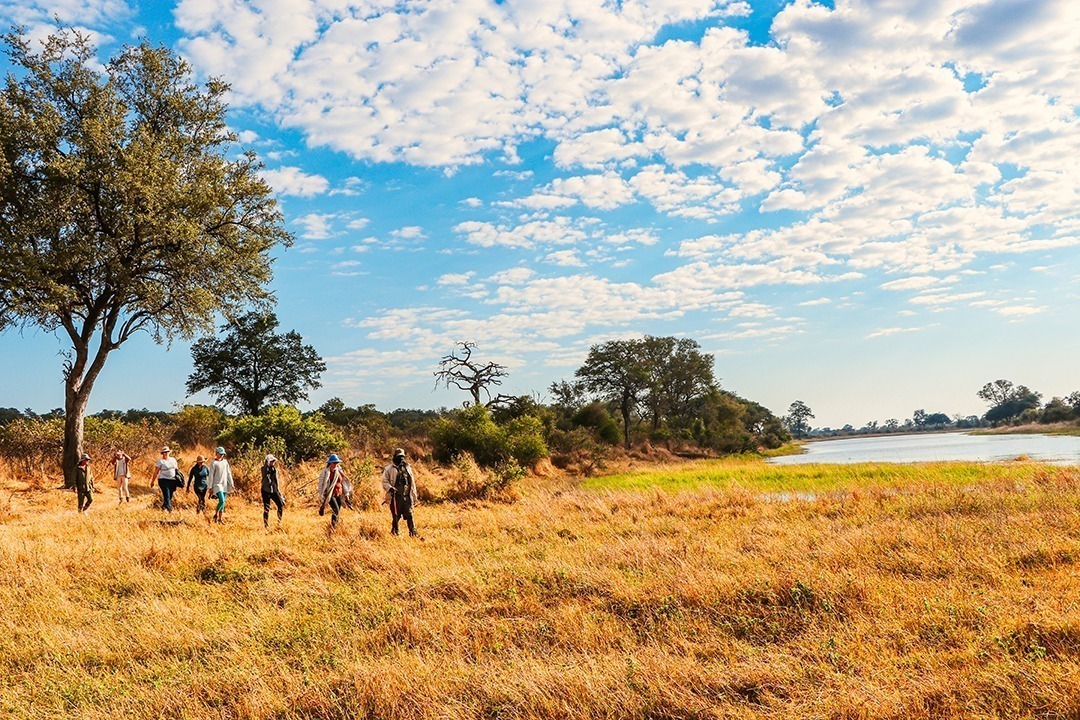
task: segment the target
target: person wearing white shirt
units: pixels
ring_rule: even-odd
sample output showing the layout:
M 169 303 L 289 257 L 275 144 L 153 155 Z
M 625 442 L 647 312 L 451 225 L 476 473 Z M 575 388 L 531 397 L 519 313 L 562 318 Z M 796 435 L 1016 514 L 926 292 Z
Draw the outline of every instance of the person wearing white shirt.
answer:
M 171 450 L 167 445 L 161 449 L 161 458 L 155 462 L 155 466 L 157 481 L 162 494 L 163 502 L 162 509 L 167 510 L 170 514 L 173 510 L 172 501 L 173 492 L 176 487 L 176 475 L 178 467 L 178 463 L 176 459 L 170 456 Z
M 215 460 L 211 462 L 208 482 L 210 493 L 218 502 L 214 517 L 214 522 L 223 524 L 223 515 L 225 508 L 227 494 L 234 490 L 233 476 L 223 447 L 217 447 L 215 451 Z

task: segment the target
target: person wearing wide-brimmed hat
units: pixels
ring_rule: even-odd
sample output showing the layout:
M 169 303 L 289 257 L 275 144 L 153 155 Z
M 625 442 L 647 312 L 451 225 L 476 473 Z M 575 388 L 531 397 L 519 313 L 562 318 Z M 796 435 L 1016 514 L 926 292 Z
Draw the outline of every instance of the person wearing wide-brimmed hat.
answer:
M 158 485 L 162 494 L 163 503 L 161 508 L 171 513 L 173 511 L 172 498 L 176 483 L 178 464 L 177 460 L 170 456 L 171 450 L 168 446 L 163 446 L 160 451 L 161 457 L 155 462 L 155 470 Z
M 394 451 L 391 463 L 384 468 L 382 479 L 382 486 L 386 495 L 384 503 L 389 505 L 392 516 L 392 524 L 391 531 L 393 535 L 399 535 L 399 521 L 404 517 L 411 537 L 416 537 L 417 533 L 414 523 L 412 511 L 417 498 L 417 493 L 415 479 L 411 466 L 406 459 L 404 450 L 399 448 Z
M 340 510 L 343 505 L 349 505 L 352 492 L 352 484 L 340 466 L 342 460 L 335 454 L 330 454 L 325 469 L 319 474 L 317 492 L 320 499 L 319 515 L 323 514 L 328 504 L 332 510 L 331 527 L 335 527 L 338 523 Z
M 234 490 L 233 476 L 223 447 L 217 447 L 215 451 L 215 459 L 211 464 L 208 479 L 210 494 L 219 501 L 214 516 L 214 522 L 223 523 L 223 515 L 225 508 L 227 494 Z
M 280 491 L 277 464 L 277 460 L 274 455 L 268 454 L 261 469 L 261 493 L 263 508 L 264 527 L 268 527 L 269 511 L 271 501 L 276 505 L 278 524 L 280 525 L 283 513 L 284 501 Z
M 92 495 L 94 491 L 94 482 L 93 473 L 90 467 L 91 457 L 84 453 L 81 457 L 75 472 L 75 486 L 78 498 L 78 509 L 79 513 L 85 513 L 92 502 Z
M 189 471 L 186 490 L 190 491 L 193 489 L 198 499 L 196 509 L 197 514 L 204 512 L 206 505 L 206 497 L 209 487 L 208 482 L 209 472 L 209 468 L 205 463 L 206 458 L 202 455 L 198 455 L 195 463 Z
M 112 460 L 114 478 L 118 491 L 119 503 L 130 502 L 129 484 L 130 476 L 130 462 L 131 458 L 121 450 L 117 449 L 114 453 Z

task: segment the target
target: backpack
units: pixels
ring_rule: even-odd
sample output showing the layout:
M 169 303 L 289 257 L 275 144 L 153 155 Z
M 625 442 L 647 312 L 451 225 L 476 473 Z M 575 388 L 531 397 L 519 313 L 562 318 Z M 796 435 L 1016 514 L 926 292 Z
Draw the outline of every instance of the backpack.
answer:
M 406 508 L 411 506 L 412 501 L 411 488 L 413 480 L 407 466 L 403 465 L 397 469 L 397 473 L 394 484 L 394 499 L 397 507 Z

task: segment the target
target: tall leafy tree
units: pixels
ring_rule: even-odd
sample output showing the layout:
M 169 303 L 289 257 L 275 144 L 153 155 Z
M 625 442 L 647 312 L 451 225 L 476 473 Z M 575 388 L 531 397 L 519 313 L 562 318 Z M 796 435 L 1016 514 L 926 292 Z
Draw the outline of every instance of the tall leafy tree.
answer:
M 812 411 L 802 400 L 795 400 L 789 407 L 788 415 L 783 419 L 788 429 L 796 438 L 800 438 L 807 434 L 811 428 L 808 420 L 815 418 Z
M 1041 400 L 1041 394 L 1030 389 L 1023 385 L 1016 385 L 1008 380 L 1001 379 L 985 384 L 976 394 L 991 406 L 984 416 L 987 421 L 993 423 L 1011 420 L 1019 416 L 1026 410 L 1038 408 Z
M 236 137 L 227 129 L 225 95 L 229 86 L 217 79 L 197 84 L 187 63 L 163 47 L 146 44 L 125 48 L 102 66 L 88 37 L 62 28 L 37 46 L 17 31 L 3 37 L 13 69 L 0 91 L 0 328 L 18 324 L 59 332 L 71 342 L 62 370 L 65 383 L 64 467 L 66 484 L 73 485 L 75 465 L 82 451 L 83 419 L 90 393 L 110 354 L 141 330 L 160 342 L 211 331 L 216 313 L 234 316 L 247 307 L 270 304 L 271 249 L 292 242 L 255 155 L 233 153 Z
M 297 332 L 276 333 L 279 322 L 275 314 L 252 312 L 222 326 L 221 331 L 227 333 L 223 339 L 207 338 L 194 345 L 192 349 L 194 372 L 188 377 L 187 390 L 190 395 L 207 389 L 221 404 L 230 405 L 247 415 L 259 415 L 269 404 L 280 403 L 292 404 L 308 398 L 307 390 L 320 387 L 320 376 L 326 364 L 312 346 L 305 345 Z
M 694 339 L 684 338 L 646 336 L 640 343 L 643 364 L 648 375 L 648 389 L 643 402 L 649 413 L 653 430 L 657 430 L 664 419 L 684 418 L 689 414 L 690 403 L 717 386 L 713 370 L 713 356 L 702 352 L 699 344 Z
M 629 449 L 632 416 L 650 386 L 648 369 L 645 363 L 645 345 L 642 339 L 610 341 L 592 346 L 584 363 L 575 373 L 585 389 L 614 404 L 618 409 L 623 421 L 624 446 Z

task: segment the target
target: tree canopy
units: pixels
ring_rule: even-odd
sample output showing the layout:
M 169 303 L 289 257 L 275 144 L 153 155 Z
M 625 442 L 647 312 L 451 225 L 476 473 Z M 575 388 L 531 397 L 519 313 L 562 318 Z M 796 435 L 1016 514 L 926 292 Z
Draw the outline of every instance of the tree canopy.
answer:
M 985 418 L 988 422 L 995 423 L 1006 421 L 1019 417 L 1024 411 L 1038 408 L 1042 397 L 1040 393 L 1034 391 L 1023 385 L 1016 385 L 1008 380 L 1001 379 L 985 384 L 976 394 L 991 406 L 985 414 Z
M 798 438 L 804 436 L 810 431 L 811 427 L 808 421 L 815 417 L 810 407 L 800 400 L 796 400 L 789 406 L 789 410 L 787 415 L 784 419 L 786 425 L 791 434 Z
M 220 328 L 228 334 L 223 339 L 209 338 L 203 339 L 191 348 L 195 371 L 188 377 L 187 390 L 190 395 L 207 389 L 219 402 L 234 407 L 244 414 L 258 415 L 270 404 L 295 402 L 308 399 L 307 390 L 320 387 L 319 377 L 327 366 L 312 346 L 304 344 L 300 335 L 295 330 L 282 334 L 274 332 L 280 323 L 274 313 L 248 313 Z
M 83 417 L 89 394 L 110 353 L 139 331 L 147 331 L 159 342 L 177 337 L 190 338 L 213 327 L 215 313 L 236 314 L 245 306 L 270 303 L 271 249 L 291 242 L 270 189 L 259 175 L 261 166 L 253 154 L 234 155 L 235 136 L 226 125 L 225 83 L 215 79 L 198 85 L 187 63 L 165 48 L 147 43 L 125 48 L 102 66 L 88 37 L 62 28 L 35 47 L 19 32 L 3 36 L 13 69 L 0 92 L 0 328 L 21 324 L 64 333 L 72 345 L 63 368 L 66 389 L 65 472 L 70 482 L 81 447 Z

